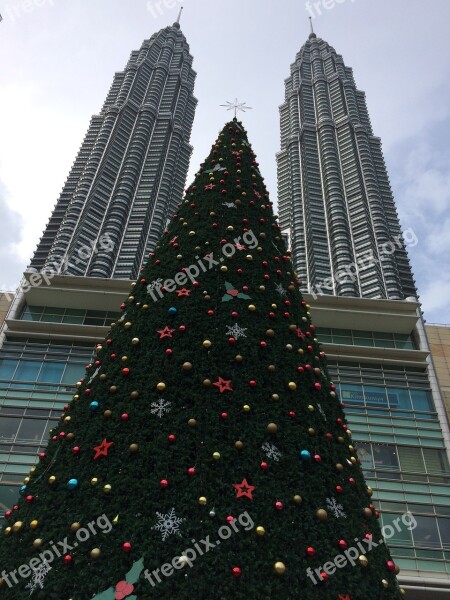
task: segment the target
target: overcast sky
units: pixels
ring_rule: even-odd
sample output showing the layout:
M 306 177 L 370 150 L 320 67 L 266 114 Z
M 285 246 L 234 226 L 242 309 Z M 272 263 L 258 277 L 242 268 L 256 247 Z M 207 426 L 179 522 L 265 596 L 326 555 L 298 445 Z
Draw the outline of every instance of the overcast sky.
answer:
M 365 90 L 374 133 L 382 139 L 388 170 L 403 228 L 413 228 L 419 243 L 409 252 L 427 322 L 450 323 L 450 154 L 448 141 L 450 137 L 450 0 L 313 0 L 308 11 L 304 0 L 185 0 L 181 25 L 190 45 L 197 77 L 195 95 L 199 100 L 191 141 L 194 147 L 189 179 L 206 156 L 216 135 L 231 114 L 218 105 L 237 97 L 254 108 L 242 117 L 273 199 L 277 198 L 275 153 L 279 150 L 279 108 L 284 96 L 284 80 L 289 74 L 290 65 L 309 34 L 308 15 L 312 15 L 316 34 L 329 42 L 353 69 L 358 89 Z M 33 252 L 50 215 L 93 114 L 99 111 L 116 71 L 123 69 L 131 51 L 157 30 L 175 21 L 182 0 L 0 0 L 0 137 L 0 289 L 14 289 Z

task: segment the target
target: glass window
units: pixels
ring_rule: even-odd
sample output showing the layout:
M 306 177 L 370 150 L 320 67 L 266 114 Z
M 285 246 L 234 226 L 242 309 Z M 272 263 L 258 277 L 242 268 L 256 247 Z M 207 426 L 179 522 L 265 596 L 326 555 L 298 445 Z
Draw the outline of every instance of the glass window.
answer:
M 399 468 L 398 460 L 395 446 L 386 445 L 378 444 L 372 444 L 373 455 L 374 459 L 374 463 L 376 467 L 395 469 Z
M 65 309 L 66 308 L 52 307 L 45 307 L 43 312 L 44 318 L 48 315 L 60 315 L 60 316 L 64 315 Z
M 403 471 L 423 473 L 425 468 L 424 462 L 422 454 L 421 448 L 417 447 L 405 446 L 399 446 L 397 449 L 401 467 Z
M 431 394 L 425 390 L 416 390 L 412 389 L 411 391 L 412 404 L 414 409 L 420 411 L 434 411 L 434 406 L 431 398 Z
M 21 425 L 17 435 L 17 440 L 39 441 L 41 440 L 47 421 L 38 419 L 28 419 L 24 418 Z
M 418 526 L 412 531 L 415 544 L 422 546 L 434 548 L 441 547 L 438 531 L 436 518 L 428 516 L 416 515 L 415 518 Z
M 81 378 L 85 375 L 85 365 L 81 363 L 68 363 L 65 368 L 64 374 L 61 381 L 63 383 L 74 384 Z
M 342 383 L 340 385 L 341 392 L 340 394 L 342 402 L 350 404 L 364 404 L 363 386 L 359 385 L 354 385 Z
M 0 440 L 13 440 L 15 437 L 17 431 L 20 424 L 21 420 L 20 418 L 14 418 L 2 417 L 0 420 Z
M 0 510 L 3 512 L 11 509 L 14 504 L 16 504 L 19 497 L 19 488 L 16 486 L 12 486 L 0 485 Z
M 364 385 L 364 393 L 366 405 L 370 405 L 374 406 L 375 405 L 387 406 L 386 389 L 382 387 L 368 385 Z
M 369 476 L 372 474 L 367 471 L 374 469 L 374 463 L 370 444 L 366 443 L 359 443 L 358 441 L 357 448 L 357 454 L 360 461 L 364 476 Z
M 450 519 L 446 518 L 438 517 L 437 520 L 439 528 L 441 539 L 444 546 L 450 547 Z
M 414 524 L 410 519 L 405 517 L 406 524 L 398 514 L 392 513 L 381 513 L 383 527 L 382 531 L 384 539 L 390 544 L 412 546 L 412 541 L 411 528 Z
M 40 382 L 44 382 L 59 383 L 61 380 L 63 372 L 65 367 L 65 363 L 49 362 L 45 362 L 42 364 L 42 368 L 39 374 L 38 381 Z
M 446 454 L 444 450 L 428 448 L 424 448 L 423 451 L 425 461 L 426 469 L 428 473 L 449 473 L 450 469 L 449 470 L 448 460 Z
M 6 359 L 0 359 L 0 379 L 8 379 L 6 380 L 12 379 L 17 363 L 17 361 Z
M 411 402 L 409 392 L 407 389 L 398 388 L 394 388 L 388 387 L 387 391 L 390 407 L 394 409 L 402 409 L 411 410 Z
M 41 367 L 41 363 L 36 361 L 21 360 L 18 365 L 14 376 L 14 380 L 19 381 L 29 381 L 31 382 L 36 381 L 37 376 Z

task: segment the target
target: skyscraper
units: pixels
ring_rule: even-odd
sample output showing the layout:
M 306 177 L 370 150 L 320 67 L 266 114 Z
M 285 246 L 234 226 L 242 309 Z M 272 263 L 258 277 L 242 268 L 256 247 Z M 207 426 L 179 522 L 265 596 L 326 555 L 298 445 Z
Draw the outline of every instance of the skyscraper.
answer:
M 191 150 L 189 139 L 197 101 L 193 95 L 195 75 L 187 42 L 177 22 L 160 31 L 144 42 L 139 50 L 132 53 L 125 70 L 116 75 L 101 112 L 93 117 L 83 143 L 33 258 L 9 310 L 6 302 L 7 317 L 0 329 L 0 511 L 10 508 L 17 498 L 19 485 L 47 443 L 48 432 L 56 423 L 63 407 L 74 395 L 76 381 L 83 377 L 85 365 L 93 359 L 95 342 L 104 338 L 129 291 L 130 279 L 137 277 L 145 255 L 152 249 L 182 196 Z
M 285 81 L 285 101 L 280 108 L 281 134 L 281 151 L 277 154 L 279 211 L 281 226 L 291 245 L 295 265 L 306 291 L 357 297 L 400 299 L 417 295 L 401 231 L 379 139 L 373 134 L 364 93 L 356 88 L 352 70 L 328 43 L 311 33 L 291 67 L 291 74 Z
M 352 71 L 330 45 L 312 33 L 297 55 L 285 84 L 285 101 L 280 108 L 281 150 L 277 155 L 279 211 L 282 230 L 291 246 L 296 269 L 311 306 L 317 337 L 328 357 L 329 370 L 342 400 L 367 480 L 373 489 L 372 501 L 379 510 L 393 557 L 401 569 L 399 579 L 411 600 L 421 600 L 432 593 L 435 598 L 447 598 L 450 591 L 450 503 L 448 491 L 450 484 L 449 452 L 450 436 L 442 395 L 431 358 L 425 329 L 405 246 L 413 240 L 413 231 L 402 234 L 382 153 L 380 139 L 373 135 L 364 94 L 356 88 Z M 409 510 L 417 526 L 408 529 L 394 527 Z
M 35 270 L 45 269 L 69 275 L 117 278 L 136 278 L 145 257 L 154 246 L 181 197 L 192 151 L 189 141 L 197 101 L 193 95 L 195 77 L 188 45 L 177 21 L 143 42 L 140 50 L 132 52 L 125 69 L 116 75 L 100 113 L 92 117 L 88 131 L 30 265 Z

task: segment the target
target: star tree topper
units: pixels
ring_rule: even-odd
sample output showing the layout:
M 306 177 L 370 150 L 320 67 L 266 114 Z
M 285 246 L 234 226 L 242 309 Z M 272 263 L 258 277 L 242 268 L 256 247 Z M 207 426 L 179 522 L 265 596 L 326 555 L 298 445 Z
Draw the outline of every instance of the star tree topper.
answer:
M 239 102 L 237 98 L 235 98 L 234 102 L 226 101 L 226 104 L 223 104 L 219 106 L 226 107 L 228 111 L 229 110 L 234 110 L 235 119 L 236 118 L 237 112 L 240 111 L 244 112 L 247 110 L 252 109 L 252 107 L 246 106 L 246 102 Z

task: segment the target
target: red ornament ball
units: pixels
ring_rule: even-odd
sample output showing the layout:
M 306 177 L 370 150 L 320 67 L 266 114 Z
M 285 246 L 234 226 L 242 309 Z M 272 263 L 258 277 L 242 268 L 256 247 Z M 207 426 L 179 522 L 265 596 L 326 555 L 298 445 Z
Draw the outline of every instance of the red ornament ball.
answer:
M 316 549 L 315 551 L 314 547 L 309 546 L 308 548 L 307 546 L 306 552 L 307 556 L 311 557 L 315 556 L 316 552 Z
M 347 542 L 345 540 L 341 539 L 338 542 L 338 546 L 341 550 L 345 550 L 348 546 Z
M 130 542 L 125 542 L 122 544 L 122 548 L 124 552 L 129 553 L 131 550 L 132 546 Z
M 241 569 L 238 567 L 233 567 L 232 571 L 232 575 L 235 577 L 240 577 L 241 575 Z
M 165 479 L 164 479 L 160 481 L 160 486 L 162 489 L 166 489 L 167 488 L 169 484 L 167 480 Z
M 176 436 L 174 434 L 170 434 L 168 437 L 168 441 L 171 443 L 174 443 L 176 439 Z
M 280 511 L 283 510 L 284 506 L 282 502 L 281 501 L 277 501 L 276 503 L 275 501 L 275 508 Z
M 65 555 L 63 559 L 64 564 L 67 565 L 67 566 L 72 564 L 73 560 L 73 559 L 71 555 Z

